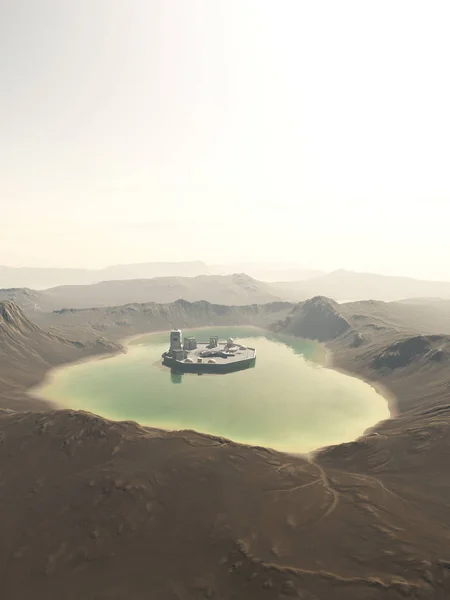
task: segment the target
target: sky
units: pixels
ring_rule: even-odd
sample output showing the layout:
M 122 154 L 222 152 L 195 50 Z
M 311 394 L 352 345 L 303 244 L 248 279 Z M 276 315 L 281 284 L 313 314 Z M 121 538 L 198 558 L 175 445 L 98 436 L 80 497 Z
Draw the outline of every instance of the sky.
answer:
M 450 80 L 448 75 L 450 4 L 442 0 L 147 0 L 0 0 L 0 264 L 11 266 L 92 267 L 131 262 L 201 260 L 211 264 L 240 261 L 287 262 L 327 270 L 338 268 L 450 280 Z

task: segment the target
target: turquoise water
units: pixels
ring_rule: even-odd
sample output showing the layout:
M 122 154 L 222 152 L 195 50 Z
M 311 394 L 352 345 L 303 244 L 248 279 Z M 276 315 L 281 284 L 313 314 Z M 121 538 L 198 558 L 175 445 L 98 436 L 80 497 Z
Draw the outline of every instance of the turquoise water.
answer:
M 134 420 L 145 425 L 173 430 L 190 429 L 226 437 L 240 442 L 267 446 L 291 452 L 305 452 L 322 446 L 351 440 L 362 434 L 366 428 L 389 416 L 387 402 L 372 388 L 362 381 L 320 366 L 323 354 L 319 346 L 309 341 L 273 335 L 265 331 L 247 327 L 217 328 L 184 331 L 184 335 L 194 335 L 202 341 L 217 333 L 222 338 L 232 336 L 239 342 L 257 349 L 256 367 L 239 372 L 220 375 L 174 374 L 161 364 L 161 355 L 168 347 L 168 334 L 151 334 L 130 343 L 127 354 L 108 358 L 101 358 L 55 371 L 54 376 L 39 392 L 41 396 L 66 407 L 87 410 L 114 420 Z

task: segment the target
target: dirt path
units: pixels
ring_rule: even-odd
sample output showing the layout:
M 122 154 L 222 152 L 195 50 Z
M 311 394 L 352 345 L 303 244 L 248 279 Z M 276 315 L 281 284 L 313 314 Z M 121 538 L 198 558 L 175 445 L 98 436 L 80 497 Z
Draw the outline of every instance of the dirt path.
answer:
M 338 491 L 333 488 L 327 475 L 324 469 L 319 465 L 311 458 L 309 458 L 309 462 L 319 471 L 320 476 L 320 480 L 322 484 L 325 489 L 333 498 L 332 502 L 325 513 L 319 520 L 320 521 L 324 519 L 330 515 L 336 508 L 338 506 L 340 494 Z

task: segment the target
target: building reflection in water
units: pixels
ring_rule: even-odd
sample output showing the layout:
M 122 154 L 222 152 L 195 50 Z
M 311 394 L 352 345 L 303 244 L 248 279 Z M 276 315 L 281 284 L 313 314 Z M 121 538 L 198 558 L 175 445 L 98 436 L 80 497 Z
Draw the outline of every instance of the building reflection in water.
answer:
M 182 378 L 183 374 L 172 369 L 171 368 L 170 375 L 171 383 L 178 384 L 182 383 Z
M 185 373 L 171 369 L 170 372 L 170 378 L 172 383 L 174 384 L 178 384 L 182 383 L 182 379 L 184 374 Z M 202 376 L 204 374 L 200 373 L 195 374 L 198 376 Z

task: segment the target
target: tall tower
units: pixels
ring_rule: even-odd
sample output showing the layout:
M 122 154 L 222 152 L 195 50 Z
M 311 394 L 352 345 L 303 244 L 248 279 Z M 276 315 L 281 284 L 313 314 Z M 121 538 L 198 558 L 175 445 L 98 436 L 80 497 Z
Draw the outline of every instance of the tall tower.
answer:
M 180 350 L 182 349 L 182 334 L 181 330 L 177 329 L 175 329 L 171 331 L 170 338 L 170 350 L 173 354 L 173 351 Z

